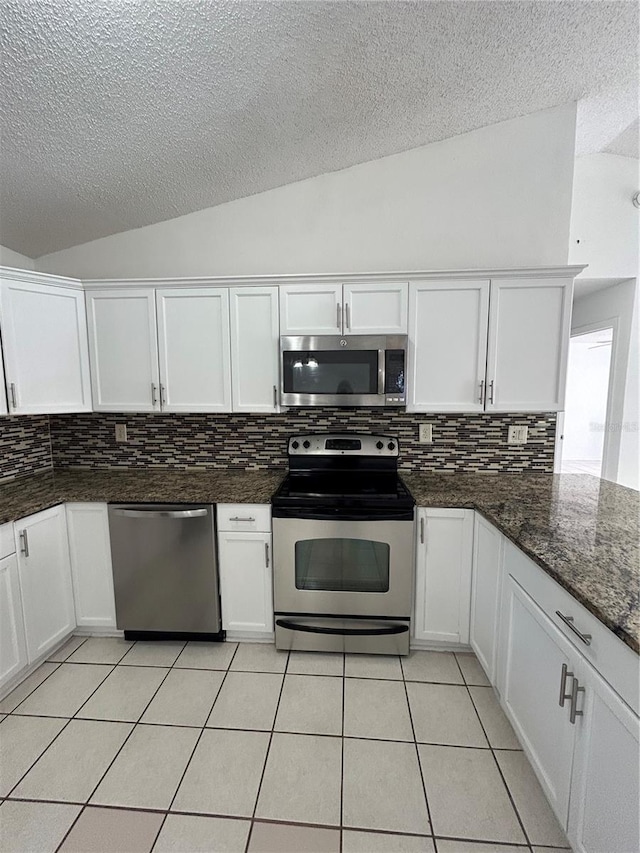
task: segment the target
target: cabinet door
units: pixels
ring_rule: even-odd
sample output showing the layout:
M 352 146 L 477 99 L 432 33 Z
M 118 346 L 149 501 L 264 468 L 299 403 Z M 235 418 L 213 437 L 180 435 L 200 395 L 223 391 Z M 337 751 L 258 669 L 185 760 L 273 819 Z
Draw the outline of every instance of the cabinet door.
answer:
M 16 556 L 10 555 L 0 560 L 0 689 L 23 669 L 27 664 L 26 644 Z
M 412 282 L 410 286 L 410 356 L 409 360 L 408 411 L 463 412 L 483 411 L 489 303 L 489 280 L 471 281 L 446 281 Z
M 573 849 L 582 853 L 603 853 L 610 850 L 619 853 L 634 853 L 640 849 L 640 792 L 639 773 L 640 735 L 638 718 L 612 689 L 587 662 L 583 664 L 580 675 L 580 684 L 585 688 L 583 716 L 577 718 L 577 732 L 568 836 Z
M 497 678 L 496 673 L 502 567 L 502 534 L 475 512 L 474 527 L 474 551 L 472 581 L 470 630 L 470 643 L 491 683 L 495 685 Z
M 122 291 L 93 291 L 87 294 L 87 308 L 94 411 L 159 411 L 159 381 L 154 290 L 150 289 L 139 289 Z
M 569 642 L 528 595 L 506 571 L 509 563 L 505 562 L 505 571 L 501 641 L 504 646 L 501 652 L 502 668 L 499 685 L 502 703 L 522 744 L 550 803 L 562 827 L 566 828 L 568 810 L 575 726 L 571 725 L 569 718 L 570 699 L 565 699 L 562 707 L 559 702 L 562 685 L 566 686 L 566 694 L 571 691 L 573 679 L 568 673 L 577 674 L 578 655 Z M 567 676 L 563 679 L 563 666 L 567 667 Z
M 247 287 L 243 288 L 231 288 L 230 293 L 231 353 L 232 373 L 232 399 L 234 412 L 257 412 L 268 413 L 278 411 L 279 353 L 278 287 Z
M 14 526 L 23 606 L 28 657 L 31 663 L 52 648 L 75 628 L 75 617 L 64 506 L 60 505 L 16 522 Z
M 218 533 L 219 548 L 221 607 L 223 629 L 228 631 L 265 634 L 273 631 L 273 602 L 271 556 L 271 534 L 245 533 Z
M 489 341 L 488 345 L 486 411 L 526 411 L 543 412 L 563 410 L 564 403 L 573 283 L 571 279 L 520 279 L 491 281 Z
M 231 382 L 229 324 L 229 294 L 227 288 L 203 288 L 199 289 L 162 289 L 157 291 L 158 340 L 162 410 L 169 412 L 227 412 L 231 410 Z
M 418 513 L 418 549 L 417 554 L 415 610 L 413 633 L 415 638 L 422 641 L 467 644 L 469 639 L 469 623 L 473 528 L 473 511 L 453 509 L 420 509 Z
M 344 334 L 406 334 L 408 321 L 408 283 L 361 283 L 347 284 L 343 285 L 344 309 Z
M 7 383 L 6 382 L 2 349 L 0 345 L 0 416 L 8 414 L 7 396 L 5 392 Z
M 116 627 L 114 591 L 109 533 L 107 505 L 102 503 L 68 503 L 66 507 L 67 526 L 76 620 L 76 625 L 91 628 L 111 629 Z
M 91 411 L 91 392 L 84 295 L 83 291 L 53 286 L 3 281 L 1 290 L 2 312 L 2 333 L 5 361 L 5 370 L 10 410 L 17 414 L 54 413 Z
M 280 334 L 285 335 L 301 335 L 342 334 L 343 324 L 342 284 L 317 285 L 313 284 L 301 284 L 280 286 Z

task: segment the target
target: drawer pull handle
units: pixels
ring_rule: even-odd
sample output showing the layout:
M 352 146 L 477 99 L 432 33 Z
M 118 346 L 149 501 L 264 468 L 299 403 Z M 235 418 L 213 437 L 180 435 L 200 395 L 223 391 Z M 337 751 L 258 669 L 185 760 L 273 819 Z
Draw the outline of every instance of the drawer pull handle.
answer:
M 236 516 L 234 517 L 230 517 L 229 521 L 238 522 L 255 522 L 255 518 L 253 517 L 240 517 Z
M 572 693 L 566 693 L 566 686 L 567 678 L 570 677 L 575 680 L 574 673 L 569 671 L 567 665 L 563 663 L 561 671 L 559 706 L 564 708 L 565 700 L 572 698 Z
M 266 568 L 270 568 L 270 561 L 269 544 L 265 542 L 265 560 Z
M 576 717 L 583 716 L 583 710 L 577 710 L 577 703 L 578 693 L 585 693 L 585 688 L 579 686 L 578 680 L 574 678 L 573 682 L 571 694 L 570 717 L 570 723 L 575 725 Z
M 560 611 L 556 609 L 556 614 L 581 641 L 587 645 L 591 645 L 592 634 L 583 634 L 574 624 L 574 617 L 565 615 Z

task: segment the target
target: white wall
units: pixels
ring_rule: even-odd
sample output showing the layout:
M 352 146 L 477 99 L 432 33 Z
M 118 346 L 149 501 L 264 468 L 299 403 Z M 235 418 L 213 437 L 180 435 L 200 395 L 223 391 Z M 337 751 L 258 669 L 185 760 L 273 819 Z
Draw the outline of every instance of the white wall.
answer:
M 575 104 L 570 104 L 481 129 L 434 144 L 286 186 L 158 224 L 118 234 L 37 259 L 37 269 L 84 278 L 305 273 L 558 265 L 567 263 L 575 139 Z
M 572 333 L 596 324 L 605 324 L 611 321 L 618 326 L 614 337 L 612 381 L 608 432 L 605 437 L 605 456 L 602 476 L 635 489 L 640 489 L 640 435 L 638 428 L 640 417 L 638 387 L 640 382 L 639 375 L 638 339 L 639 335 L 638 306 L 636 279 L 632 279 L 575 300 L 572 318 Z
M 622 278 L 638 276 L 638 266 L 640 223 L 640 211 L 632 204 L 632 197 L 640 188 L 638 160 L 611 154 L 594 154 L 576 159 L 575 166 L 570 238 L 569 260 L 570 264 L 588 264 L 589 268 L 582 275 L 589 278 Z
M 4 246 L 0 245 L 0 265 L 29 270 L 35 270 L 35 264 L 33 259 L 27 257 Z

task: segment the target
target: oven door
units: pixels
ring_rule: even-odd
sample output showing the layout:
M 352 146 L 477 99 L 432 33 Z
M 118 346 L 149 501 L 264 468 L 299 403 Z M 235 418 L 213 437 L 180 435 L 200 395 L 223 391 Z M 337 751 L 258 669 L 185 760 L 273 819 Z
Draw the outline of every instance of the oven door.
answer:
M 273 525 L 275 610 L 278 614 L 361 617 L 406 618 L 410 617 L 413 579 L 413 520 L 350 520 L 274 517 Z

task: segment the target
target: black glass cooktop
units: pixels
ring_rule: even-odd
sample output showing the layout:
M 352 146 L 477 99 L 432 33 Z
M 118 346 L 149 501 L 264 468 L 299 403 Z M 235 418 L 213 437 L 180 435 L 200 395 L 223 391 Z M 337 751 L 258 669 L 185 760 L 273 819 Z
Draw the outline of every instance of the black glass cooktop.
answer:
M 415 502 L 407 487 L 396 473 L 365 472 L 314 472 L 312 473 L 289 473 L 273 496 L 272 501 L 273 506 L 348 506 L 355 507 L 378 506 L 413 507 Z

